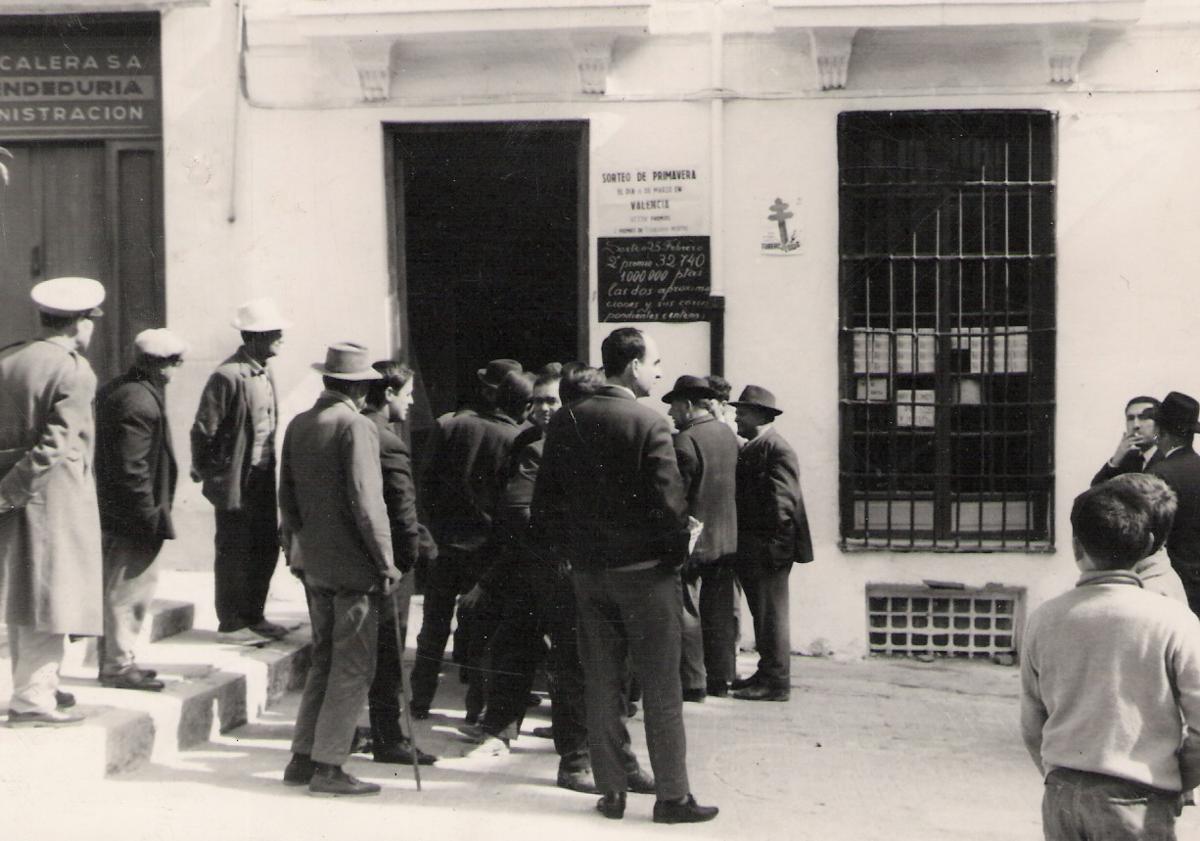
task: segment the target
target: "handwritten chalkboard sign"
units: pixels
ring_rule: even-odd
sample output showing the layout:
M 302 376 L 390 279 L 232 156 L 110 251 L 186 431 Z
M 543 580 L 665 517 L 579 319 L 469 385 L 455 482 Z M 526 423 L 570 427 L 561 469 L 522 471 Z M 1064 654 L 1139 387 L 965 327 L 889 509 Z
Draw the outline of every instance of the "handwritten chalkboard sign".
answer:
M 707 320 L 711 283 L 708 236 L 662 236 L 644 237 L 598 238 L 598 296 L 599 318 L 600 322 L 689 322 Z

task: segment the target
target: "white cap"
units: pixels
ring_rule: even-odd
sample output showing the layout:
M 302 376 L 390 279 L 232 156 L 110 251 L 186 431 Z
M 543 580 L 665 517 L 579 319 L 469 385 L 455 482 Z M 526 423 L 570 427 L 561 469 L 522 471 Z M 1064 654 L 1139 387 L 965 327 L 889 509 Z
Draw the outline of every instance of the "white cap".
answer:
M 99 306 L 105 298 L 105 290 L 102 284 L 93 279 L 81 277 L 59 277 L 40 282 L 31 289 L 31 298 L 41 312 L 56 316 L 69 316 L 83 314 L 94 316 L 102 315 Z
M 286 329 L 291 324 L 283 317 L 273 299 L 260 298 L 243 303 L 237 310 L 232 326 L 240 331 L 247 332 L 267 332 Z
M 175 334 L 165 328 L 155 328 L 141 331 L 135 338 L 134 343 L 136 349 L 144 355 L 161 358 L 182 357 L 187 350 L 187 344 Z

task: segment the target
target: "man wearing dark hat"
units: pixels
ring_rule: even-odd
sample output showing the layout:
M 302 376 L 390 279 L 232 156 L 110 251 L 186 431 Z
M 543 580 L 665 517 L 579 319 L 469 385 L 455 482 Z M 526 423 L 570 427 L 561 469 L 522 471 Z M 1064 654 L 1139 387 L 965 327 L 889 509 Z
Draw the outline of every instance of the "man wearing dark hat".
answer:
M 666 419 L 638 403 L 661 377 L 661 361 L 655 339 L 635 328 L 619 328 L 606 337 L 600 348 L 607 384 L 558 412 L 548 425 L 542 466 L 534 490 L 531 527 L 547 556 L 570 562 L 578 612 L 579 650 L 585 677 L 587 729 L 595 784 L 602 795 L 595 808 L 608 819 L 623 818 L 628 790 L 642 791 L 639 769 L 627 765 L 629 738 L 624 721 L 625 700 L 622 691 L 628 657 L 643 688 L 647 745 L 655 775 L 655 823 L 689 823 L 712 820 L 719 810 L 696 804 L 688 783 L 679 665 L 681 600 L 678 568 L 686 558 L 689 534 L 687 503 Z
M 151 329 L 140 332 L 135 339 L 136 359 L 129 372 L 109 382 L 98 394 L 96 471 L 104 549 L 104 633 L 99 674 L 101 685 L 123 689 L 158 691 L 164 686 L 153 670 L 137 666 L 133 649 L 156 588 L 158 572 L 155 562 L 164 540 L 175 538 L 171 515 L 178 471 L 166 414 L 166 388 L 187 347 L 183 341 L 167 329 Z
M 499 359 L 478 370 L 480 399 L 477 411 L 443 415 L 437 419 L 429 460 L 423 474 L 422 495 L 430 529 L 439 548 L 438 559 L 430 564 L 428 580 L 424 582 L 423 623 L 417 639 L 417 659 L 412 672 L 412 714 L 419 718 L 427 717 L 437 689 L 440 669 L 458 596 L 469 592 L 488 565 L 488 543 L 491 535 L 493 515 L 506 480 L 506 469 L 513 442 L 520 430 L 519 421 L 499 405 L 499 391 L 506 374 L 522 369 L 514 360 Z M 469 641 L 471 632 L 464 613 L 456 635 Z
M 750 608 L 759 660 L 756 672 L 750 677 L 734 681 L 735 699 L 763 701 L 787 701 L 790 691 L 789 576 L 792 564 L 810 562 L 813 558 L 808 524 L 799 482 L 799 464 L 795 452 L 772 424 L 780 414 L 774 394 L 762 387 L 748 384 L 734 405 L 740 435 L 747 439 L 738 456 L 736 483 L 738 546 L 737 574 Z
M 101 597 L 102 567 L 101 533 L 93 468 L 95 375 L 85 356 L 106 291 L 96 280 L 70 277 L 43 281 L 30 290 L 42 325 L 41 337 L 0 349 L 0 604 L 9 635 L 13 688 L 8 710 L 8 726 L 56 726 L 78 724 L 84 716 L 64 709 L 75 704 L 72 696 L 57 689 L 67 634 L 100 635 L 103 628 Z
M 267 362 L 281 350 L 284 329 L 289 325 L 270 298 L 250 300 L 238 308 L 232 325 L 241 332 L 243 345 L 214 371 L 204 388 L 191 432 L 192 479 L 203 482 L 203 494 L 214 505 L 216 521 L 214 576 L 218 631 L 223 641 L 238 644 L 255 644 L 285 636 L 289 629 L 267 620 L 263 612 L 278 557 L 275 467 L 275 442 L 278 412 L 277 391 Z
M 1200 617 L 1200 457 L 1193 449 L 1193 436 L 1199 427 L 1200 405 L 1189 395 L 1172 391 L 1162 401 L 1157 413 L 1158 446 L 1163 458 L 1146 471 L 1164 479 L 1178 497 L 1178 506 L 1174 522 L 1167 540 L 1167 550 L 1172 565 L 1181 579 L 1192 611 Z
M 303 572 L 313 636 L 312 662 L 298 712 L 292 745 L 293 757 L 284 774 L 285 785 L 307 785 L 313 794 L 358 795 L 378 793 L 379 786 L 358 780 L 341 769 L 349 755 L 356 724 L 376 668 L 379 598 L 391 594 L 401 576 L 394 563 L 389 520 L 383 493 L 378 430 L 374 421 L 360 414 L 371 382 L 382 376 L 371 367 L 366 348 L 351 342 L 330 346 L 325 363 L 312 365 L 323 377 L 325 388 L 313 408 L 296 416 L 288 426 L 284 440 L 279 493 L 283 540 L 291 566 Z
M 1161 452 L 1157 446 L 1157 429 L 1156 416 L 1160 401 L 1156 398 L 1145 396 L 1136 396 L 1128 401 L 1125 408 L 1125 430 L 1113 455 L 1093 477 L 1091 484 L 1095 486 L 1116 476 L 1132 472 L 1144 472 L 1152 465 L 1161 460 Z
M 726 696 L 730 681 L 736 678 L 736 620 L 734 610 L 734 564 L 737 542 L 735 486 L 738 446 L 735 434 L 712 414 L 710 407 L 717 394 L 706 379 L 686 375 L 678 378 L 673 389 L 661 399 L 670 406 L 669 413 L 675 424 L 674 451 L 684 484 L 689 514 L 704 525 L 700 536 L 682 571 L 683 589 L 681 676 L 684 701 L 702 702 L 708 694 Z

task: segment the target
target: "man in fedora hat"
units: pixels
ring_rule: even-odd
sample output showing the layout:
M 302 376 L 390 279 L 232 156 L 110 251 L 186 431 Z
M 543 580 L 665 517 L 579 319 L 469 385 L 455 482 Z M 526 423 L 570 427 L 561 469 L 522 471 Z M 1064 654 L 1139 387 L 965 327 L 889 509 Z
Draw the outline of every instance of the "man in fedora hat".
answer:
M 680 626 L 682 607 L 678 569 L 687 556 L 689 534 L 687 502 L 667 423 L 660 414 L 637 403 L 661 377 L 662 362 L 655 339 L 636 328 L 619 328 L 608 335 L 600 347 L 607 384 L 558 412 L 548 423 L 544 454 L 532 501 L 532 530 L 546 556 L 570 562 L 578 614 L 579 652 L 584 671 L 588 739 L 595 785 L 602 794 L 595 808 L 606 818 L 619 819 L 624 815 L 627 791 L 657 793 L 652 819 L 659 823 L 692 823 L 715 819 L 718 808 L 698 805 L 689 788 L 680 678 Z M 631 759 L 623 693 L 627 657 L 642 687 L 647 744 L 655 774 L 654 785 Z
M 792 564 L 810 562 L 813 558 L 809 529 L 799 482 L 799 463 L 795 452 L 772 423 L 781 414 L 772 391 L 756 385 L 747 385 L 734 405 L 739 434 L 748 441 L 739 452 L 736 474 L 737 538 L 738 555 L 737 574 L 750 608 L 759 660 L 756 672 L 750 677 L 734 681 L 733 697 L 744 700 L 787 701 L 790 691 L 789 577 Z
M 428 513 L 429 528 L 439 548 L 438 559 L 430 564 L 428 579 L 424 581 L 423 623 L 417 639 L 417 660 L 412 672 L 412 714 L 419 718 L 427 717 L 437 689 L 441 665 L 458 596 L 470 591 L 488 565 L 493 515 L 504 486 L 511 447 L 520 429 L 520 420 L 499 404 L 500 387 L 507 373 L 522 371 L 519 362 L 498 358 L 477 371 L 480 396 L 475 410 L 439 416 L 431 442 L 431 453 L 422 477 L 422 501 Z M 471 637 L 469 614 L 461 611 L 455 644 L 465 660 Z
M 671 391 L 662 398 L 678 431 L 674 437 L 675 455 L 684 484 L 689 514 L 704 525 L 701 534 L 682 571 L 683 593 L 681 675 L 684 701 L 702 702 L 708 694 L 725 696 L 730 682 L 736 678 L 736 630 L 734 574 L 733 569 L 737 544 L 735 486 L 738 446 L 735 434 L 712 413 L 711 405 L 718 395 L 707 379 L 686 375 L 679 377 Z
M 93 468 L 95 375 L 85 356 L 106 291 L 99 281 L 70 277 L 42 281 L 30 291 L 40 316 L 41 337 L 0 349 L 0 604 L 8 628 L 13 688 L 8 710 L 9 726 L 60 726 L 80 723 L 84 716 L 64 709 L 75 704 L 72 696 L 57 689 L 67 634 L 99 635 L 103 628 L 101 601 L 102 562 L 100 525 Z
M 1200 616 L 1200 456 L 1195 453 L 1192 445 L 1194 433 L 1199 429 L 1200 404 L 1189 395 L 1172 391 L 1162 400 L 1157 412 L 1158 446 L 1163 458 L 1147 471 L 1164 479 L 1178 497 L 1178 506 L 1174 522 L 1167 540 L 1167 550 L 1172 565 L 1181 578 L 1192 611 Z
M 135 362 L 128 372 L 106 384 L 97 397 L 97 441 L 96 472 L 104 550 L 104 632 L 99 675 L 101 684 L 114 688 L 157 691 L 164 687 L 153 670 L 137 666 L 133 649 L 156 587 L 158 571 L 155 562 L 164 541 L 175 537 L 171 516 L 177 477 L 177 469 L 166 412 L 166 387 L 185 352 L 186 344 L 168 329 L 148 329 L 135 336 Z
M 296 416 L 285 431 L 280 480 L 281 539 L 289 549 L 288 562 L 303 573 L 313 634 L 312 662 L 297 715 L 291 760 L 284 773 L 285 785 L 307 785 L 313 794 L 358 795 L 378 793 L 379 786 L 360 781 L 341 770 L 350 752 L 358 716 L 364 705 L 376 666 L 379 598 L 391 594 L 401 577 L 394 563 L 392 541 L 383 488 L 378 427 L 362 411 L 370 384 L 382 376 L 371 365 L 366 347 L 352 343 L 329 346 L 324 364 L 312 365 L 322 376 L 325 388 L 312 408 Z
M 287 635 L 287 629 L 266 619 L 263 611 L 278 556 L 275 469 L 275 444 L 278 410 L 276 387 L 267 362 L 279 352 L 287 323 L 271 298 L 248 301 L 237 309 L 232 325 L 241 332 L 243 345 L 214 371 L 204 388 L 191 432 L 192 479 L 203 482 L 203 494 L 214 505 L 216 522 L 214 576 L 218 631 L 223 641 L 239 644 L 258 644 Z
M 1157 398 L 1146 396 L 1135 396 L 1128 401 L 1125 408 L 1125 428 L 1114 454 L 1093 477 L 1091 485 L 1095 486 L 1113 477 L 1133 472 L 1144 472 L 1151 466 L 1161 460 L 1162 454 L 1157 445 L 1158 432 L 1156 419 L 1160 402 Z

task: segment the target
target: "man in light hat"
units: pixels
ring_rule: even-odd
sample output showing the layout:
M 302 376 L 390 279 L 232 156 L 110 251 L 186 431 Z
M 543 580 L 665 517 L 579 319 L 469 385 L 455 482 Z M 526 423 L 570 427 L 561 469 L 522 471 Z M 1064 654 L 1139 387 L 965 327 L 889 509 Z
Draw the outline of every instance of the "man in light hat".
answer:
M 267 362 L 279 353 L 287 323 L 272 300 L 264 298 L 247 302 L 238 309 L 232 326 L 241 331 L 243 345 L 217 368 L 204 388 L 191 432 L 192 478 L 203 483 L 203 494 L 214 505 L 216 520 L 214 576 L 218 631 L 223 641 L 238 644 L 258 644 L 287 635 L 287 629 L 265 619 L 263 611 L 278 556 L 275 471 L 275 441 L 278 411 L 277 391 Z
M 41 321 L 41 337 L 0 349 L 0 602 L 8 628 L 14 689 L 8 710 L 9 726 L 60 726 L 80 723 L 84 716 L 66 710 L 75 700 L 57 689 L 67 634 L 98 635 L 102 632 L 101 585 L 102 571 L 101 534 L 93 469 L 95 376 L 85 356 L 106 291 L 97 280 L 69 277 L 42 281 L 30 291 Z
M 1167 542 L 1167 549 L 1171 564 L 1181 579 L 1192 611 L 1200 617 L 1200 456 L 1193 449 L 1193 434 L 1200 429 L 1200 403 L 1188 395 L 1173 390 L 1162 400 L 1157 412 L 1158 447 L 1163 459 L 1148 468 L 1147 472 L 1160 476 L 1178 496 L 1178 508 Z
M 377 793 L 380 786 L 358 780 L 343 770 L 376 667 L 378 622 L 381 596 L 390 595 L 402 577 L 395 564 L 382 478 L 378 427 L 363 411 L 370 383 L 382 377 L 371 365 L 366 347 L 349 342 L 330 346 L 324 364 L 314 364 L 326 387 L 312 408 L 296 416 L 285 431 L 279 492 L 283 543 L 289 547 L 289 563 L 303 573 L 313 634 L 312 662 L 297 717 L 291 760 L 284 773 L 285 785 L 308 785 L 311 793 L 329 795 L 361 795 Z
M 781 413 L 773 393 L 757 385 L 747 385 L 734 405 L 739 433 L 746 441 L 739 454 L 736 472 L 737 544 L 738 559 L 736 569 L 751 612 L 759 661 L 753 676 L 733 681 L 734 697 L 742 700 L 788 701 L 790 691 L 789 577 L 792 564 L 813 561 L 811 539 L 799 481 L 799 465 L 796 453 L 772 424 Z
M 135 362 L 128 372 L 105 385 L 97 396 L 97 439 L 96 472 L 104 550 L 104 632 L 99 677 L 103 686 L 122 689 L 160 691 L 164 685 L 153 670 L 137 666 L 133 649 L 156 588 L 158 572 L 155 562 L 164 540 L 175 538 L 171 515 L 177 477 L 177 467 L 166 411 L 166 387 L 186 350 L 186 344 L 168 329 L 147 329 L 135 336 Z

